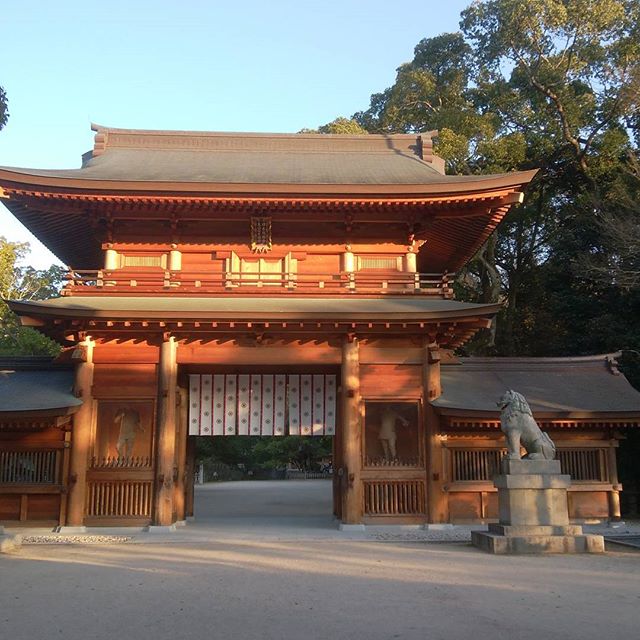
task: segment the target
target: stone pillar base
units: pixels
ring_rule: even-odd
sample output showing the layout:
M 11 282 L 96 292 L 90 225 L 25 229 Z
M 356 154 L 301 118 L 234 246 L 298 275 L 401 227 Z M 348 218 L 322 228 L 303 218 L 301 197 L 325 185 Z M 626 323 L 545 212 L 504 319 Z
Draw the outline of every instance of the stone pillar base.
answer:
M 341 522 L 338 527 L 339 531 L 352 532 L 362 532 L 366 531 L 364 524 L 350 524 Z
M 144 531 L 151 534 L 164 534 L 171 533 L 176 531 L 176 527 L 175 523 L 170 525 L 150 525 L 144 528 Z
M 55 533 L 70 534 L 87 534 L 87 527 L 82 525 L 80 526 L 60 526 L 55 529 Z
M 604 553 L 604 540 L 602 536 L 583 534 L 582 526 L 569 524 L 567 500 L 567 490 L 570 484 L 570 476 L 560 474 L 560 463 L 556 460 L 516 460 L 504 459 L 502 463 L 502 475 L 494 477 L 494 484 L 498 490 L 500 524 L 490 524 L 488 532 L 472 531 L 472 544 L 485 551 L 496 554 L 596 553 Z

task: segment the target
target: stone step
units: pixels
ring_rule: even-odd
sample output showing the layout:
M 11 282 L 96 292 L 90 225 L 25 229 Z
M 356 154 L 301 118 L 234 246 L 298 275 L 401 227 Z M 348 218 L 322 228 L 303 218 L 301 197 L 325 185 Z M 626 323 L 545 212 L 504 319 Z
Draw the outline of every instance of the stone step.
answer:
M 599 535 L 584 534 L 580 535 L 501 535 L 489 532 L 482 532 L 472 531 L 472 542 L 474 546 L 493 554 L 543 554 L 566 553 L 604 553 L 604 538 Z

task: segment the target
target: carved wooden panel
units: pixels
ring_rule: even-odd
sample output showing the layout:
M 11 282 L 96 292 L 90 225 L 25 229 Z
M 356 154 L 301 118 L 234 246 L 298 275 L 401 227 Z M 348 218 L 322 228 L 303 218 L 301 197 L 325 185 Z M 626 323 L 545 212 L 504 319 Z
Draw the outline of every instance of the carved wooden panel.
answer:
M 98 413 L 91 468 L 128 468 L 133 469 L 150 468 L 152 464 L 153 424 L 153 402 L 124 399 L 117 400 L 100 400 L 98 404 Z

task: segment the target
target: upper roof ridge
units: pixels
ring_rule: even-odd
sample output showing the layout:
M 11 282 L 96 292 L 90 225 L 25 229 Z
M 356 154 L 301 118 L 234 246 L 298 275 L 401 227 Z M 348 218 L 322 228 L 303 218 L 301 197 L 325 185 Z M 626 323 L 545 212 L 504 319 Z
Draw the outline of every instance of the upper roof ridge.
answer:
M 444 174 L 444 161 L 433 153 L 433 138 L 437 136 L 437 131 L 430 131 L 418 134 L 365 134 L 357 135 L 343 134 L 232 132 L 128 129 L 107 127 L 92 123 L 91 129 L 96 132 L 92 157 L 102 156 L 109 148 L 147 149 L 237 151 L 263 152 L 346 153 L 386 153 L 412 156 L 427 163 L 440 173 Z

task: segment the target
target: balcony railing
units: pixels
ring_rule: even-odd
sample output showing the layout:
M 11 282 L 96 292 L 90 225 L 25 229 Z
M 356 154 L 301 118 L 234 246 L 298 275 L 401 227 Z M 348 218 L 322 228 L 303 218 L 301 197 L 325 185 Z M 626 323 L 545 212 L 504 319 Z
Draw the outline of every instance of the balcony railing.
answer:
M 68 273 L 62 295 L 72 296 L 105 295 L 156 296 L 165 294 L 191 296 L 203 296 L 236 294 L 269 295 L 276 294 L 323 295 L 350 294 L 373 295 L 385 294 L 400 295 L 404 294 L 451 298 L 453 294 L 448 274 L 432 274 L 401 272 L 380 274 L 372 272 L 343 272 L 335 274 L 286 273 L 206 272 L 146 270 L 73 270 Z

